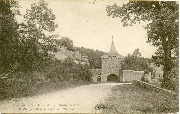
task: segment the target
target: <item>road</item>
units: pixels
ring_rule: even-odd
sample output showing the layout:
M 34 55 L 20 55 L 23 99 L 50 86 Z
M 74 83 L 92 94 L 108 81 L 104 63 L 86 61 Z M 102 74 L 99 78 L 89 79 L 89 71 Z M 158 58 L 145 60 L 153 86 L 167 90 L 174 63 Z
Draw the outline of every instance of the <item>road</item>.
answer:
M 7 101 L 0 103 L 0 112 L 13 113 L 11 112 L 18 113 L 33 113 L 31 112 L 38 113 L 45 113 L 50 112 L 54 113 L 58 112 L 63 113 L 76 113 L 95 113 L 99 111 L 97 110 L 95 110 L 95 106 L 100 102 L 102 102 L 104 98 L 106 98 L 111 91 L 111 88 L 116 85 L 122 85 L 122 83 L 99 83 L 101 84 L 97 84 L 85 85 L 73 88 L 70 88 L 66 90 L 63 90 L 46 94 L 30 97 L 23 98 L 14 100 Z

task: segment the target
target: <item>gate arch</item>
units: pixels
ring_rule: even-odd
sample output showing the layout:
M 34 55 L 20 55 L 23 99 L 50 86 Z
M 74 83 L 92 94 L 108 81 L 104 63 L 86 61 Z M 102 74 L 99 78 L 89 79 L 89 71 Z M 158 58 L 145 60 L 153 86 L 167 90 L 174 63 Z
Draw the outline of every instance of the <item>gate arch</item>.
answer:
M 97 82 L 101 82 L 101 77 L 99 75 L 97 78 Z
M 118 82 L 118 76 L 114 74 L 111 74 L 107 76 L 107 81 L 110 82 Z

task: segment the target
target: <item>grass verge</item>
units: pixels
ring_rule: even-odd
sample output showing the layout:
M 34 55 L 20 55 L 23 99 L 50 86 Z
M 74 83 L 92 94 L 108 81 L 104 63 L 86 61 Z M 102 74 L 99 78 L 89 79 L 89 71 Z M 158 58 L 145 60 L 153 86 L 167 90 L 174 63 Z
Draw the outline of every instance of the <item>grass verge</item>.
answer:
M 139 88 L 139 87 L 132 84 L 130 85 L 119 85 L 112 88 L 112 94 L 103 102 L 105 103 L 100 103 L 100 104 L 96 106 L 96 108 L 101 109 L 103 113 L 168 113 L 177 112 L 179 111 L 179 107 L 178 96 L 174 97 L 171 97 L 160 92 L 149 91 L 145 89 Z

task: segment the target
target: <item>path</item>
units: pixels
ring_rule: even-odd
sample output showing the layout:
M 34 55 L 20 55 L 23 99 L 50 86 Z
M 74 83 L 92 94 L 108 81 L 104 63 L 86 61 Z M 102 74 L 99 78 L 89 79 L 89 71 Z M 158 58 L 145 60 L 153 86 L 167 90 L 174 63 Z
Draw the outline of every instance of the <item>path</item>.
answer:
M 66 113 L 71 112 L 82 113 L 80 112 L 89 113 L 94 113 L 96 112 L 95 108 L 96 104 L 97 104 L 107 96 L 113 86 L 118 85 L 122 85 L 122 83 L 103 83 L 99 84 L 96 84 L 86 85 L 59 91 L 50 93 L 43 95 L 36 96 L 24 98 L 19 99 L 15 101 L 16 100 L 7 101 L 3 103 L 0 103 L 0 112 L 4 112 L 9 113 L 14 112 L 19 113 L 26 112 L 28 113 L 33 112 L 37 113 L 40 112 L 44 113 L 46 112 L 50 112 L 54 113 L 57 112 Z

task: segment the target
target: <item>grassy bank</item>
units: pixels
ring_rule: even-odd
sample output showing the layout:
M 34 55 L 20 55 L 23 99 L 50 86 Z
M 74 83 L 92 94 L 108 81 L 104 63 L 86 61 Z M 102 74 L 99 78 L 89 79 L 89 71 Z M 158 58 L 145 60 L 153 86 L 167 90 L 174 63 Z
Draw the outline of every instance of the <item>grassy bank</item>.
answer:
M 0 99 L 0 101 L 13 99 L 14 98 L 19 98 L 24 97 L 37 95 L 41 94 L 45 94 L 51 92 L 65 89 L 75 87 L 82 85 L 90 84 L 89 83 L 89 82 L 81 80 L 76 80 L 69 82 L 64 82 L 48 80 L 44 81 L 37 80 L 32 83 L 32 80 L 28 81 L 30 82 L 24 81 L 11 80 L 7 80 L 5 81 L 1 81 Z
M 10 74 L 4 78 L 0 78 L 0 101 L 10 99 L 23 97 L 35 95 L 42 94 L 67 88 L 71 87 L 75 87 L 80 85 L 89 84 L 90 82 L 90 76 L 89 66 L 87 65 L 78 64 L 74 63 L 71 59 L 66 59 L 65 61 L 51 60 L 48 61 L 42 65 L 35 65 L 34 69 L 37 67 L 43 70 L 32 70 L 32 69 L 27 72 L 22 71 L 18 71 Z
M 97 109 L 98 108 L 103 110 L 103 113 L 163 113 L 177 112 L 179 111 L 178 100 L 178 96 L 173 98 L 169 96 L 165 95 L 160 92 L 155 92 L 142 89 L 134 85 L 119 85 L 121 86 L 116 86 L 112 88 L 112 94 L 106 99 L 104 103 L 98 105 Z
M 20 75 L 14 74 L 17 76 L 19 76 L 19 78 L 13 77 L 15 78 L 7 79 L 0 79 L 0 101 L 13 99 L 14 98 L 18 98 L 30 96 L 36 95 L 43 94 L 50 92 L 56 91 L 69 88 L 78 86 L 83 85 L 89 84 L 91 82 L 84 80 L 80 79 L 76 79 L 61 81 L 57 78 L 55 78 L 53 79 L 43 75 L 42 73 L 31 73 L 27 74 L 24 74 Z

